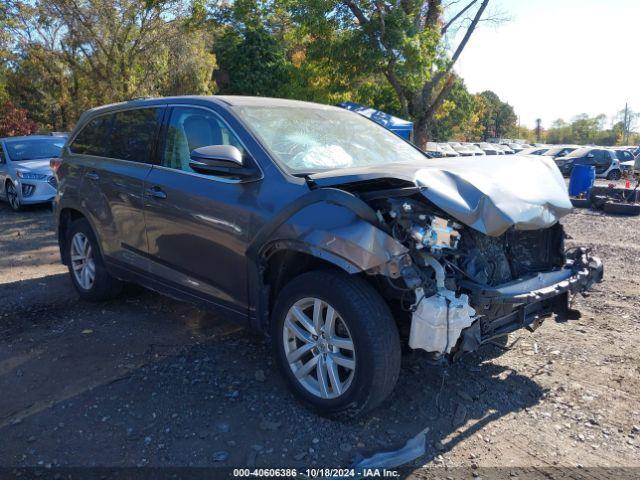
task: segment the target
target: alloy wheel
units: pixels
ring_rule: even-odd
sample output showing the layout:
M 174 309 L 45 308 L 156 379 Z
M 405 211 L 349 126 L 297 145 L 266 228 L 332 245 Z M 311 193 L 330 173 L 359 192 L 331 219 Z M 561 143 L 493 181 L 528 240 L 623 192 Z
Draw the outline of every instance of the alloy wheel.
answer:
M 85 290 L 90 290 L 94 284 L 95 278 L 95 264 L 92 253 L 92 249 L 90 241 L 84 233 L 78 232 L 73 237 L 71 243 L 71 253 L 70 257 L 74 276 L 78 284 Z
M 336 398 L 344 394 L 353 382 L 356 366 L 355 348 L 352 337 L 346 324 L 338 312 L 328 303 L 320 299 L 311 297 L 299 300 L 288 310 L 284 323 L 282 335 L 286 358 L 290 368 L 298 382 L 311 394 L 324 399 Z
M 8 183 L 7 188 L 7 197 L 10 207 L 15 210 L 19 210 L 20 206 L 20 201 L 18 195 L 18 193 L 13 184 L 14 183 Z

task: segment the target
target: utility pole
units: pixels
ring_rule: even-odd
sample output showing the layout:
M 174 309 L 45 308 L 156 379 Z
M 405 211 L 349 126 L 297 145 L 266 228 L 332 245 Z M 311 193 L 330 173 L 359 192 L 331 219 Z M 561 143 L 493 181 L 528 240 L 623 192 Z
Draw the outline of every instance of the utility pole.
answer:
M 630 123 L 628 115 L 628 104 L 626 101 L 625 106 L 624 112 L 623 129 L 623 144 L 626 145 L 628 144 L 629 131 Z

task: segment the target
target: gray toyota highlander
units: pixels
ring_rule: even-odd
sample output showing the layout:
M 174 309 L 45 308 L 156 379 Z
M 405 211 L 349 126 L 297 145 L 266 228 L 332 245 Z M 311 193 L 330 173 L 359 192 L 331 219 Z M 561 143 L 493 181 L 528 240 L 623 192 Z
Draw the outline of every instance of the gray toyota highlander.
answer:
M 330 106 L 268 98 L 219 96 L 145 99 L 96 108 L 83 114 L 55 164 L 59 188 L 55 208 L 61 256 L 81 297 L 96 302 L 115 297 L 128 281 L 213 310 L 270 336 L 279 367 L 296 397 L 322 414 L 350 418 L 376 407 L 391 393 L 399 374 L 402 342 L 440 361 L 451 361 L 519 328 L 537 329 L 545 318 L 567 319 L 578 313 L 568 308 L 571 296 L 585 291 L 602 278 L 603 264 L 585 248 L 564 249 L 565 234 L 559 220 L 572 209 L 562 177 L 551 159 L 521 156 L 447 159 L 433 159 L 399 137 L 358 114 Z

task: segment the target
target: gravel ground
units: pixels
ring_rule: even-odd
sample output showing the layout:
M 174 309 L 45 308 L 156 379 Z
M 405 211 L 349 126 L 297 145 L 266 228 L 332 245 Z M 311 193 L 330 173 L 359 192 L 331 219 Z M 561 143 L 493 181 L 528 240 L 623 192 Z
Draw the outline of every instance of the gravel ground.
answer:
M 95 306 L 78 300 L 64 267 L 59 264 L 50 209 L 36 208 L 17 214 L 0 205 L 0 466 L 345 466 L 359 456 L 396 448 L 427 427 L 427 453 L 411 466 L 521 467 L 640 466 L 640 271 L 640 218 L 620 218 L 580 210 L 563 220 L 572 243 L 593 246 L 605 263 L 605 280 L 588 298 L 576 298 L 574 305 L 582 311 L 582 319 L 561 324 L 549 319 L 537 331 L 512 333 L 508 352 L 491 345 L 447 368 L 428 365 L 420 354 L 406 354 L 398 386 L 384 406 L 359 422 L 343 423 L 320 418 L 303 409 L 288 393 L 271 360 L 269 342 L 211 314 L 146 291 L 132 292 L 120 299 Z

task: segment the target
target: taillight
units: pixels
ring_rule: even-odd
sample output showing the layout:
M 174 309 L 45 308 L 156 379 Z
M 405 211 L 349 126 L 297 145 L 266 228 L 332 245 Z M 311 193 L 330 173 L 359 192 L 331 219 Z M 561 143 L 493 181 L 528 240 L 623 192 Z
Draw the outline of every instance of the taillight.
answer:
M 55 158 L 50 160 L 50 166 L 54 174 L 57 173 L 57 172 L 59 168 L 62 164 L 63 160 L 60 158 Z

